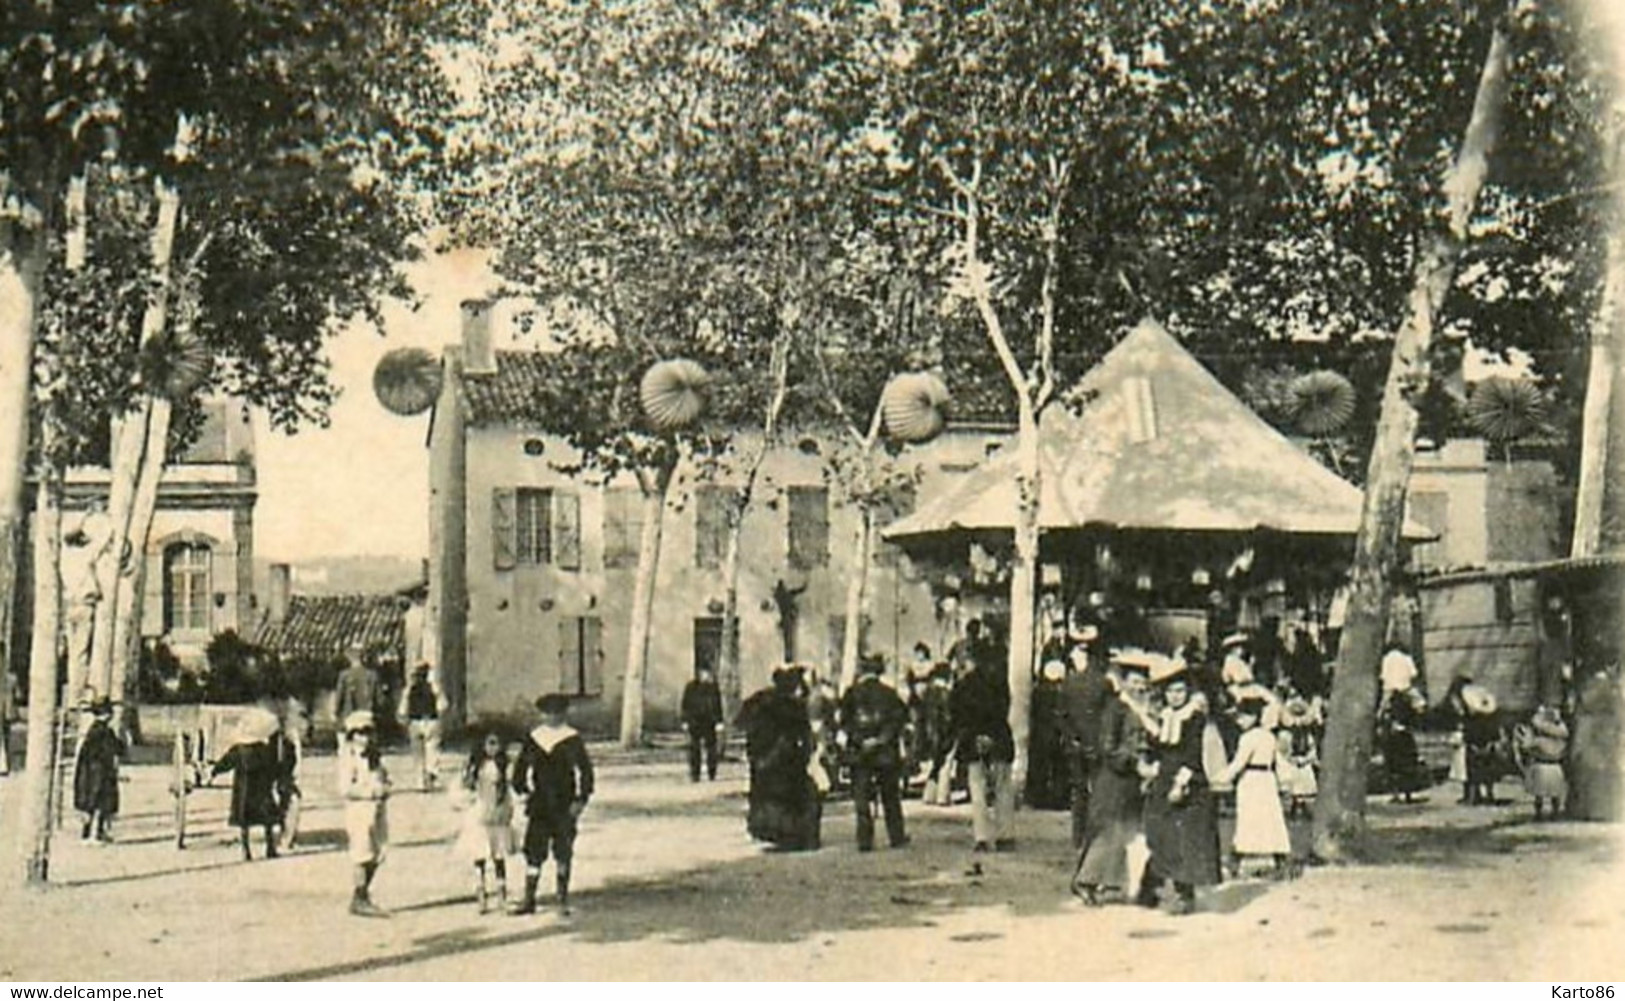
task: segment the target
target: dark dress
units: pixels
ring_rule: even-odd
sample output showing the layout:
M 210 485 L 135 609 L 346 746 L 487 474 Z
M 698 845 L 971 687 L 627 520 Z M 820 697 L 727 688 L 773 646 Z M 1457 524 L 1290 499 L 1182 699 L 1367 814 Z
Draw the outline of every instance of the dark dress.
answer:
M 1619 693 L 1613 681 L 1606 674 L 1595 674 L 1582 684 L 1578 693 L 1566 766 L 1569 790 L 1568 811 L 1573 818 L 1589 820 L 1618 820 L 1621 813 L 1619 760 L 1621 740 L 1621 722 L 1619 718 Z
M 278 771 L 276 754 L 267 742 L 234 744 L 213 767 L 213 773 L 233 772 L 233 780 L 228 823 L 240 828 L 272 826 L 281 822 L 282 813 L 276 794 Z
M 755 694 L 743 703 L 737 722 L 745 734 L 750 773 L 747 826 L 750 837 L 789 850 L 806 850 L 819 848 L 822 803 L 807 767 L 815 746 L 805 703 L 794 695 L 769 688 Z
M 1417 721 L 1417 715 L 1406 700 L 1396 700 L 1390 712 L 1382 722 L 1381 747 L 1386 791 L 1392 794 L 1410 794 L 1428 789 L 1432 785 L 1431 777 L 1419 754 L 1418 745 L 1412 728 Z
M 1089 799 L 1087 824 L 1074 884 L 1100 888 L 1122 888 L 1127 886 L 1127 846 L 1141 830 L 1143 800 L 1138 765 L 1148 750 L 1148 734 L 1133 710 L 1119 698 L 1113 698 L 1102 708 L 1099 719 L 1099 751 Z
M 107 817 L 116 816 L 119 810 L 120 800 L 118 777 L 118 760 L 124 752 L 123 743 L 113 731 L 107 721 L 98 719 L 93 722 L 85 733 L 78 752 L 74 782 L 74 808 L 81 813 L 97 813 Z
M 1066 737 L 1062 719 L 1063 708 L 1060 682 L 1040 678 L 1035 682 L 1031 700 L 1031 728 L 1029 740 L 1029 769 L 1025 792 L 1028 804 L 1039 809 L 1062 809 L 1070 802 L 1066 752 L 1064 744 Z
M 1205 714 L 1198 709 L 1184 720 L 1174 741 L 1153 740 L 1151 749 L 1159 769 L 1146 794 L 1144 821 L 1149 852 L 1148 873 L 1158 878 L 1191 886 L 1215 885 L 1221 880 L 1219 840 L 1216 805 L 1208 785 L 1203 766 Z M 1177 803 L 1168 800 L 1177 775 L 1184 768 L 1190 776 L 1184 797 Z

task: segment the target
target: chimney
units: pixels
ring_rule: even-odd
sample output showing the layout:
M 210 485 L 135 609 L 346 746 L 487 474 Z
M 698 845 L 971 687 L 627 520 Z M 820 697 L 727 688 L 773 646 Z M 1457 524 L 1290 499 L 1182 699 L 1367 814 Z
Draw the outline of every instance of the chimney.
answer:
M 493 302 L 488 299 L 469 299 L 461 302 L 462 322 L 463 367 L 465 374 L 493 374 L 496 370 L 493 336 Z
M 291 566 L 285 563 L 271 564 L 267 601 L 267 622 L 274 624 L 280 624 L 286 621 L 289 608 L 291 589 Z

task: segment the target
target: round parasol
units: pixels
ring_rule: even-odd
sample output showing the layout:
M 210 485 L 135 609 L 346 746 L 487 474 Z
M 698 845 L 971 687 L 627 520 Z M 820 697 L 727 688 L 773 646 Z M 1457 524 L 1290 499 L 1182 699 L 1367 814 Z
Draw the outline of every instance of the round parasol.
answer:
M 1292 381 L 1290 388 L 1291 397 L 1290 410 L 1292 420 L 1299 430 L 1310 435 L 1325 435 L 1334 433 L 1342 428 L 1352 416 L 1355 408 L 1356 394 L 1352 383 L 1342 375 L 1328 370 L 1319 370 L 1305 374 Z
M 141 349 L 140 366 L 142 382 L 156 393 L 172 400 L 186 398 L 206 380 L 212 367 L 212 356 L 207 346 L 194 334 L 170 329 L 148 341 Z
M 1465 417 L 1470 427 L 1496 445 L 1506 445 L 1536 433 L 1545 426 L 1547 414 L 1545 402 L 1538 388 L 1528 380 L 1492 377 L 1478 383 L 1468 401 Z
M 1461 701 L 1467 712 L 1474 715 L 1491 715 L 1497 710 L 1497 701 L 1492 692 L 1483 686 L 1475 683 L 1471 683 L 1463 686 L 1460 692 Z
M 916 443 L 931 440 L 945 427 L 950 397 L 947 387 L 939 377 L 927 372 L 912 372 L 896 376 L 886 386 L 881 395 L 881 408 L 884 426 L 888 435 L 899 441 Z
M 670 359 L 655 363 L 645 373 L 640 384 L 640 398 L 643 410 L 651 426 L 659 432 L 672 432 L 691 426 L 704 411 L 710 376 L 702 366 L 690 359 Z
M 373 373 L 373 386 L 376 399 L 390 412 L 400 416 L 411 416 L 427 411 L 439 396 L 442 383 L 442 367 L 429 351 L 419 348 L 396 348 L 386 353 L 379 361 Z

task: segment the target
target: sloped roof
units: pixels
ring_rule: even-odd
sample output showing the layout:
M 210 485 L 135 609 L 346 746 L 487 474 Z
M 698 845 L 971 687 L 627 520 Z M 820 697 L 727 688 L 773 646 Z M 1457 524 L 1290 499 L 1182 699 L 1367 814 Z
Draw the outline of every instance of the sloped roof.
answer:
M 395 595 L 297 595 L 290 598 L 287 614 L 281 622 L 262 621 L 254 643 L 285 657 L 338 658 L 357 644 L 370 649 L 403 653 L 405 644 L 405 599 Z
M 461 380 L 469 423 L 479 426 L 498 425 L 535 426 L 541 421 L 538 405 L 546 379 L 546 367 L 553 357 L 545 352 L 499 350 L 494 352 L 496 363 L 495 373 L 463 373 Z
M 1079 414 L 1060 404 L 1047 408 L 1040 421 L 1040 525 L 1044 528 L 1110 528 L 1241 532 L 1268 529 L 1291 533 L 1354 535 L 1358 528 L 1363 498 L 1360 490 L 1332 473 L 1243 404 L 1156 322 L 1145 319 L 1067 394 L 1085 402 Z M 894 540 L 962 530 L 1010 530 L 1016 510 L 1016 454 L 1008 447 L 970 473 L 951 490 L 885 529 L 883 537 Z M 1429 539 L 1434 533 L 1407 522 L 1406 536 Z

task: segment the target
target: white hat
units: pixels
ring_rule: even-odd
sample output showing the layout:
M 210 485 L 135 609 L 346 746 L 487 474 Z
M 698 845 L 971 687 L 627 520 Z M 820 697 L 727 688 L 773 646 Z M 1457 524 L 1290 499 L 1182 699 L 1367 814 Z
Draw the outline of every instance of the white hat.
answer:
M 1110 656 L 1111 663 L 1120 667 L 1149 672 L 1153 667 L 1158 655 L 1133 647 L 1113 650 Z
M 1244 645 L 1249 642 L 1249 638 L 1247 634 L 1243 632 L 1237 632 L 1224 637 L 1221 641 L 1221 647 L 1229 647 L 1233 646 Z
M 1460 692 L 1461 701 L 1468 712 L 1475 715 L 1492 715 L 1497 709 L 1497 701 L 1493 693 L 1485 687 L 1476 683 L 1470 683 L 1463 686 Z
M 344 733 L 348 734 L 363 730 L 372 730 L 375 725 L 375 716 L 370 710 L 354 710 L 345 716 L 343 724 Z
M 1153 654 L 1153 659 L 1150 669 L 1150 680 L 1152 684 L 1161 684 L 1183 676 L 1186 671 L 1186 665 L 1184 659 Z

